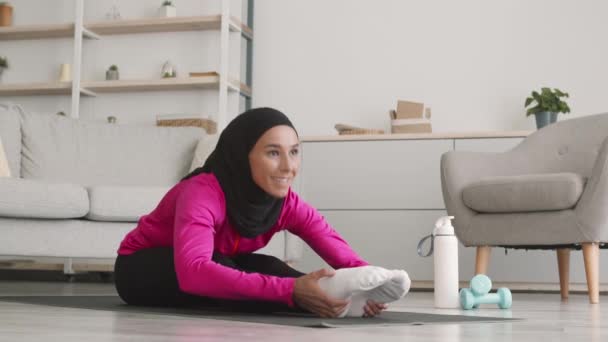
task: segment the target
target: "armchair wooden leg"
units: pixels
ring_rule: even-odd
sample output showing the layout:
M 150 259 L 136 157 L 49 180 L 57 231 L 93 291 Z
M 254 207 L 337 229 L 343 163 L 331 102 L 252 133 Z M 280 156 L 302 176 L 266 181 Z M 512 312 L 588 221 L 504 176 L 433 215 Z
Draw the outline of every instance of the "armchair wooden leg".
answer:
M 586 276 L 589 295 L 589 300 L 591 304 L 595 304 L 599 303 L 599 243 L 583 243 L 582 245 Z
M 560 288 L 561 296 L 562 300 L 567 300 L 569 296 L 569 286 L 570 252 L 570 248 L 558 248 L 557 251 L 558 267 L 560 283 Z
M 476 255 L 476 259 L 475 274 L 487 274 L 488 265 L 489 265 L 491 251 L 491 247 L 489 246 L 478 246 L 477 249 Z

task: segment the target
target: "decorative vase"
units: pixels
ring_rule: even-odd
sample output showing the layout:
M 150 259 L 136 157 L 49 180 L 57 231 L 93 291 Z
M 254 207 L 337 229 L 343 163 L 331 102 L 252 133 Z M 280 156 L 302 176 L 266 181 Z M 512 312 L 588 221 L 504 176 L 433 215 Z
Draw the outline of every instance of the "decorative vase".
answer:
M 548 125 L 557 121 L 557 114 L 559 113 L 547 112 L 540 112 L 535 114 L 536 119 L 537 129 L 540 129 Z
M 69 82 L 72 80 L 71 77 L 71 65 L 69 64 L 61 64 L 60 68 L 59 79 L 60 82 Z
M 2 80 L 2 76 L 5 69 L 0 67 L 0 83 Z
M 106 80 L 119 80 L 119 71 L 117 70 L 112 70 L 110 69 L 106 71 Z
M 176 7 L 174 6 L 161 6 L 159 9 L 159 17 L 176 17 Z
M 8 4 L 4 4 L 0 5 L 0 26 L 10 26 L 12 25 L 12 21 L 13 7 Z

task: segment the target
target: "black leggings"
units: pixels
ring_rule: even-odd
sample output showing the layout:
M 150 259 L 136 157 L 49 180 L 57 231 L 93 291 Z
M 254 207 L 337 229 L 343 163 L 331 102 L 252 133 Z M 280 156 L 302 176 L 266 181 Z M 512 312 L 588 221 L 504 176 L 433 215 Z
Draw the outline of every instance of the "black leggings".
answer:
M 173 248 L 166 247 L 144 249 L 129 255 L 119 255 L 116 260 L 115 267 L 115 285 L 118 293 L 122 300 L 131 305 L 173 307 L 219 308 L 236 311 L 257 312 L 290 311 L 303 311 L 298 308 L 291 308 L 280 302 L 243 300 L 230 300 L 198 296 L 186 293 L 180 290 L 175 271 L 174 263 Z M 305 274 L 292 268 L 276 257 L 260 254 L 246 254 L 229 257 L 214 252 L 212 260 L 220 264 L 249 273 L 258 273 L 283 277 L 299 277 Z

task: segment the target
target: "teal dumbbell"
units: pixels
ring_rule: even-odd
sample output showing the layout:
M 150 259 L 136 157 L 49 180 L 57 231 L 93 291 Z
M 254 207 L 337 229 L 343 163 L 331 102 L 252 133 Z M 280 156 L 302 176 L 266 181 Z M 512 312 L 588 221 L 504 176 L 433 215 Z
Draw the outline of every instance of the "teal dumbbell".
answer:
M 489 293 L 491 289 L 492 285 L 490 278 L 485 275 L 481 274 L 472 278 L 470 284 L 470 288 L 463 288 L 460 292 L 460 300 L 462 308 L 466 310 L 479 307 L 480 304 L 497 304 L 499 308 L 504 309 L 510 308 L 512 304 L 512 296 L 510 290 L 507 288 L 498 288 L 497 293 Z

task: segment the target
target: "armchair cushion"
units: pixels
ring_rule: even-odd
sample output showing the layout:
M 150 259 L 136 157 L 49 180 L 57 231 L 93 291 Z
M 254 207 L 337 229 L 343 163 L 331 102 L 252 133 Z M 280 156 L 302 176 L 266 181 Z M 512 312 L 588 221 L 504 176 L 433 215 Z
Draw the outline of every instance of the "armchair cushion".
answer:
M 585 178 L 577 173 L 553 173 L 549 174 L 532 174 L 512 176 L 501 176 L 485 178 L 470 184 L 463 189 L 463 200 L 466 206 L 478 212 L 487 213 L 508 213 L 563 210 L 573 208 L 579 199 L 584 188 Z
M 89 202 L 87 192 L 82 186 L 74 184 L 63 184 L 17 178 L 0 178 L 0 216 L 14 218 L 59 219 L 79 218 L 85 216 L 89 210 Z

